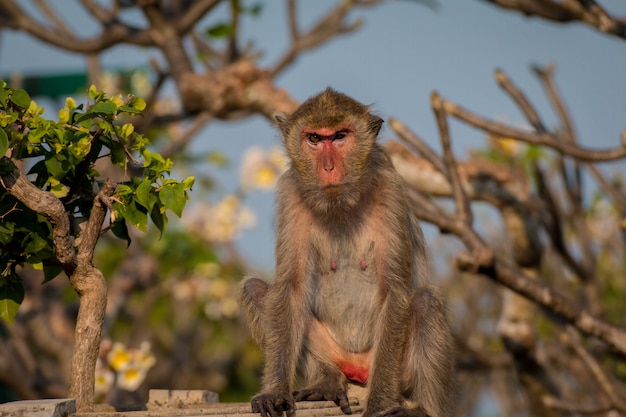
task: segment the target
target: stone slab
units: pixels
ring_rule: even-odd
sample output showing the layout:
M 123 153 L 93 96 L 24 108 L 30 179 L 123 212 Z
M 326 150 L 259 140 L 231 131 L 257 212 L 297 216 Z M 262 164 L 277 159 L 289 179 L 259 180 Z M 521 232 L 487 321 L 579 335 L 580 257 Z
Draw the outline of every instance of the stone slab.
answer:
M 76 405 L 74 399 L 44 399 L 42 400 L 32 400 L 18 401 L 0 404 L 0 417 L 66 417 L 76 412 Z

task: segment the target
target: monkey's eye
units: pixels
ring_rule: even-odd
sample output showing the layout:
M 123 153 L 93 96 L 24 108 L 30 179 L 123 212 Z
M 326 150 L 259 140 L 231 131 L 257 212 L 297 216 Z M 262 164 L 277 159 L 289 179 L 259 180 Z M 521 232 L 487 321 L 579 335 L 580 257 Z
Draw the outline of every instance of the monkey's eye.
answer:
M 322 139 L 319 135 L 315 133 L 311 133 L 310 135 L 309 133 L 308 139 L 311 143 L 316 144 Z
M 332 140 L 338 140 L 342 139 L 346 137 L 346 133 L 342 131 L 338 132 L 337 132 L 333 135 Z

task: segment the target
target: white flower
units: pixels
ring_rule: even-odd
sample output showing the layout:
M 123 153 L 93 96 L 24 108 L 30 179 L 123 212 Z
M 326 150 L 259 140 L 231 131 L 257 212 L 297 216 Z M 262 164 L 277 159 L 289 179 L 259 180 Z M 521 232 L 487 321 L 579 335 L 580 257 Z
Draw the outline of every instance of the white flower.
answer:
M 233 241 L 238 234 L 244 229 L 251 228 L 256 225 L 256 216 L 254 212 L 241 204 L 239 199 L 234 195 L 227 195 L 221 201 L 214 205 L 196 205 L 196 212 L 186 217 L 186 221 L 191 230 L 210 242 L 225 243 Z
M 259 189 L 264 190 L 273 189 L 279 176 L 284 172 L 287 166 L 287 161 L 283 151 L 281 149 L 275 148 L 269 151 L 265 151 L 259 147 L 251 147 L 246 150 L 243 155 L 239 173 L 241 186 L 244 191 L 248 191 L 252 189 Z
M 110 368 L 106 367 L 102 364 L 102 362 L 99 358 L 96 365 L 95 378 L 95 395 L 98 396 L 106 395 L 109 391 L 114 381 L 115 377 L 114 373 Z

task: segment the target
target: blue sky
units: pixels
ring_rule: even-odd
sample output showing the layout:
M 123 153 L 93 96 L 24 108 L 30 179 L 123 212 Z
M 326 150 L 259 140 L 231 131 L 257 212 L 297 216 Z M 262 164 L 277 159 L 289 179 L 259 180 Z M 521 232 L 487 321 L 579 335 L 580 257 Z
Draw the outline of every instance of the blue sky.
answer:
M 554 63 L 557 67 L 555 79 L 572 114 L 582 143 L 597 147 L 613 147 L 619 145 L 619 135 L 626 126 L 626 42 L 599 33 L 581 24 L 559 25 L 500 10 L 481 0 L 439 0 L 440 7 L 435 11 L 409 0 L 398 0 L 356 12 L 353 18 L 362 18 L 365 24 L 359 31 L 336 39 L 323 47 L 303 55 L 276 82 L 300 101 L 330 85 L 365 103 L 371 103 L 379 114 L 399 118 L 434 147 L 439 148 L 436 126 L 429 105 L 430 91 L 437 90 L 444 97 L 486 116 L 519 124 L 524 122 L 523 117 L 494 81 L 493 71 L 500 67 L 523 89 L 545 118 L 547 125 L 554 126 L 556 120 L 536 78 L 531 74 L 530 65 Z M 269 147 L 279 145 L 277 133 L 264 118 L 254 117 L 242 122 L 212 124 L 195 139 L 194 148 L 220 150 L 230 157 L 233 165 L 231 170 L 214 172 L 226 192 L 235 188 L 239 158 L 245 148 L 254 145 Z M 50 73 L 82 69 L 86 66 L 82 57 L 45 46 L 19 33 L 3 31 L 0 40 L 0 72 Z M 284 2 L 266 0 L 260 18 L 247 18 L 243 25 L 244 33 L 264 54 L 260 61 L 262 65 L 274 64 L 288 44 Z M 246 202 L 257 212 L 259 227 L 243 234 L 239 241 L 245 259 L 263 269 L 271 269 L 273 264 L 273 197 L 271 193 L 255 192 Z M 145 64 L 149 56 L 159 57 L 157 52 L 127 47 L 118 47 L 104 53 L 103 65 L 117 68 Z M 480 132 L 455 122 L 451 124 L 453 145 L 458 158 L 465 157 L 468 147 L 482 146 L 485 137 Z M 81 32 L 93 35 L 95 29 L 72 1 L 54 0 L 61 13 Z M 336 2 L 327 0 L 303 1 L 299 11 L 303 29 Z M 626 15 L 626 1 L 606 0 L 601 3 L 610 11 L 618 15 Z M 385 128 L 381 137 L 391 137 L 391 131 Z M 213 22 L 220 19 L 218 15 L 210 18 Z

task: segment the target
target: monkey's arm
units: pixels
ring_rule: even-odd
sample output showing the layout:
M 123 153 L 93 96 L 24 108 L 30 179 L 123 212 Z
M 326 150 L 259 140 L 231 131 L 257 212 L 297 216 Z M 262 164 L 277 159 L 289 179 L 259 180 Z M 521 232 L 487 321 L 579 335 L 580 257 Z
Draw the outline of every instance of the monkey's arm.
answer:
M 305 216 L 292 216 L 295 211 L 293 199 L 285 199 L 287 184 L 284 179 L 279 183 L 278 194 L 276 266 L 276 279 L 267 295 L 264 320 L 265 332 L 265 341 L 264 346 L 265 364 L 262 393 L 252 399 L 253 412 L 259 412 L 264 417 L 269 415 L 273 417 L 295 409 L 295 404 L 291 393 L 296 373 L 296 365 L 302 349 L 306 329 L 311 315 L 307 307 L 305 296 L 307 273 L 306 251 L 307 245 L 306 226 L 302 224 Z

